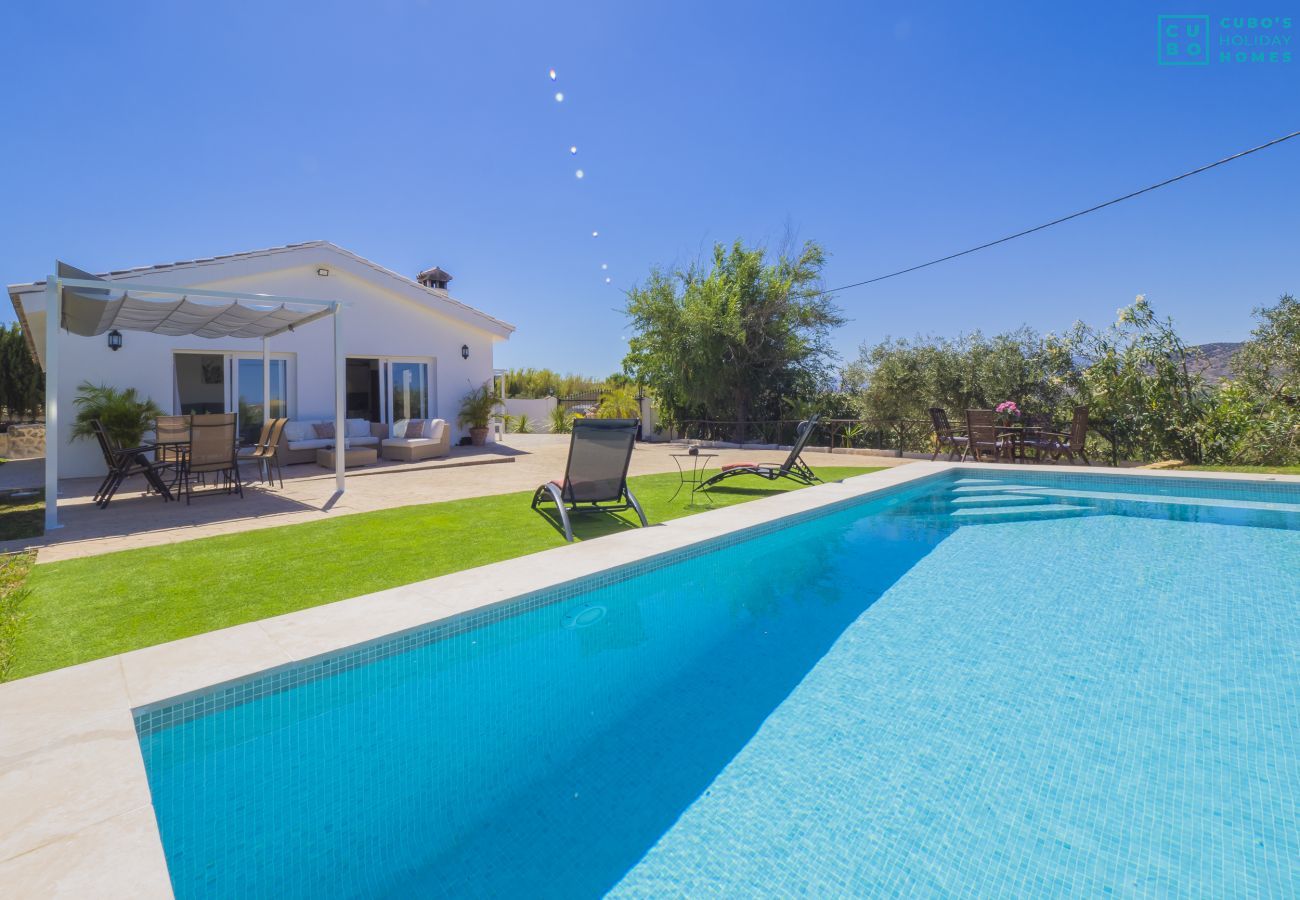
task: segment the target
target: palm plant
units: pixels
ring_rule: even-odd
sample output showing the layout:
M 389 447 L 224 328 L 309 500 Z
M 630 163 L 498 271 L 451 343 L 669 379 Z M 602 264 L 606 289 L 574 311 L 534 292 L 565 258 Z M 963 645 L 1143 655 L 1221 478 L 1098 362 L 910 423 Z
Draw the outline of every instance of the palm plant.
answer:
M 499 407 L 499 398 L 493 394 L 490 380 L 468 392 L 462 400 L 458 416 L 458 424 L 470 429 L 471 443 L 476 446 L 484 446 L 490 420 Z
M 72 431 L 73 439 L 92 438 L 94 434 L 92 423 L 98 420 L 111 438 L 123 447 L 136 447 L 141 444 L 144 433 L 153 428 L 155 418 L 164 414 L 162 409 L 148 397 L 142 397 L 133 387 L 120 390 L 107 386 L 83 382 L 79 387 L 74 402 L 77 410 Z
M 841 433 L 842 437 L 843 447 L 847 449 L 852 447 L 854 441 L 866 434 L 867 426 L 865 422 L 856 422 L 845 427 Z
M 596 415 L 600 418 L 638 418 L 640 414 L 640 405 L 634 389 L 630 386 L 607 389 L 601 395 Z
M 526 414 L 520 413 L 515 421 L 515 432 L 521 434 L 528 434 L 532 432 L 532 424 L 529 420 Z
M 551 433 L 558 434 L 563 434 L 570 433 L 572 429 L 573 416 L 564 406 L 557 404 L 549 413 Z

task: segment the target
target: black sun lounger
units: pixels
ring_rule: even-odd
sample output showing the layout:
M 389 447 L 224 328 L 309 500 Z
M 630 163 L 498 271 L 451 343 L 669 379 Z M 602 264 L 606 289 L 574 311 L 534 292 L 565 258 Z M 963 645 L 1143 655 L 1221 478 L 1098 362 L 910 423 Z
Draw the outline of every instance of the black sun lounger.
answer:
M 584 511 L 617 512 L 630 509 L 635 511 L 643 527 L 649 523 L 627 484 L 627 473 L 639 423 L 638 419 L 610 419 L 580 418 L 573 421 L 570 449 L 564 477 L 541 485 L 535 492 L 532 502 L 533 510 L 549 498 L 558 508 L 567 541 L 574 540 L 569 513 Z
M 801 458 L 801 454 L 812 434 L 820 416 L 815 415 L 799 425 L 796 441 L 786 459 L 777 468 L 770 465 L 750 463 L 733 463 L 722 466 L 721 470 L 703 483 L 699 489 L 705 489 L 728 478 L 741 475 L 754 475 L 770 480 L 788 478 L 802 484 L 811 485 L 822 482 Z

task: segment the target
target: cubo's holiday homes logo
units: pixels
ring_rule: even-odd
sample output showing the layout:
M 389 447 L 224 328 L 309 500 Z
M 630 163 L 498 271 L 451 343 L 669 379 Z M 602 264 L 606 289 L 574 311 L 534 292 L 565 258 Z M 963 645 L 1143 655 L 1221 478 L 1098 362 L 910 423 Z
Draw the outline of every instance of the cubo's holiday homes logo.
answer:
M 1157 63 L 1168 66 L 1207 66 L 1213 64 L 1272 64 L 1291 63 L 1293 56 L 1293 19 L 1289 16 L 1230 16 L 1212 17 L 1208 15 L 1158 15 L 1157 20 Z

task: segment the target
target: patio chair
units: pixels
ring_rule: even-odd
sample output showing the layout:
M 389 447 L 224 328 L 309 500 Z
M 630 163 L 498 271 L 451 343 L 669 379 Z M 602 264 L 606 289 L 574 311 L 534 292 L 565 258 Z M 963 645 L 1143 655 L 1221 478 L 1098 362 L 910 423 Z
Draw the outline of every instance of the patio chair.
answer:
M 147 455 L 153 447 L 145 446 L 123 449 L 98 420 L 92 420 L 91 425 L 109 471 L 92 500 L 103 510 L 126 479 L 135 475 L 143 475 L 151 487 L 167 501 L 173 499 L 170 489 L 160 474 L 164 467 L 155 461 L 151 461 Z
M 1055 439 L 1051 436 L 1057 428 L 1050 415 L 1041 413 L 1032 413 L 1026 415 L 1024 419 L 1024 429 L 1022 437 L 1022 446 L 1027 458 L 1028 452 L 1033 450 L 1035 462 L 1043 462 L 1051 451 Z
M 574 420 L 566 469 L 563 478 L 545 483 L 536 490 L 532 502 L 533 510 L 548 499 L 556 504 L 563 525 L 566 541 L 573 542 L 570 513 L 583 511 L 618 512 L 630 509 L 635 511 L 643 528 L 649 524 L 638 502 L 627 485 L 627 473 L 639 423 L 638 419 L 606 419 L 584 418 Z
M 154 427 L 155 441 L 159 445 L 154 459 L 169 465 L 176 465 L 184 455 L 184 446 L 190 439 L 191 415 L 157 416 Z
M 968 442 L 961 458 L 964 462 L 968 454 L 972 455 L 977 462 L 985 461 L 982 456 L 986 453 L 995 460 L 1003 457 L 1011 448 L 1008 438 L 1001 436 L 995 421 L 995 413 L 991 410 L 966 410 Z
M 272 466 L 279 475 L 280 487 L 283 488 L 281 461 L 278 444 L 288 418 L 276 418 L 268 421 L 264 426 L 258 443 L 253 446 L 249 452 L 240 455 L 240 462 L 251 461 L 256 462 L 262 481 L 274 484 L 272 473 Z
M 190 450 L 182 468 L 182 486 L 188 506 L 193 495 L 192 487 L 195 478 L 205 478 L 210 474 L 219 477 L 218 485 L 224 483 L 226 494 L 237 492 L 242 499 L 242 484 L 238 467 L 236 415 L 232 413 L 196 415 L 192 417 Z M 202 493 L 218 493 L 219 487 Z
M 1072 464 L 1077 454 L 1086 465 L 1091 465 L 1086 454 L 1086 440 L 1089 423 L 1089 407 L 1081 406 L 1074 409 L 1070 431 L 1066 433 L 1045 432 L 1043 436 L 1051 441 L 1050 452 L 1055 462 L 1064 454 Z
M 931 407 L 929 411 L 936 438 L 935 452 L 932 456 L 932 461 L 936 459 L 939 452 L 947 448 L 949 460 L 955 459 L 959 451 L 964 451 L 968 443 L 967 435 L 957 433 L 950 423 L 945 410 L 937 407 Z
M 735 463 L 723 465 L 718 473 L 703 482 L 697 490 L 703 490 L 729 478 L 742 475 L 754 475 L 769 480 L 787 478 L 805 485 L 813 485 L 822 481 L 802 459 L 801 455 L 812 435 L 820 417 L 815 414 L 798 426 L 796 439 L 787 458 L 777 467 L 753 463 Z

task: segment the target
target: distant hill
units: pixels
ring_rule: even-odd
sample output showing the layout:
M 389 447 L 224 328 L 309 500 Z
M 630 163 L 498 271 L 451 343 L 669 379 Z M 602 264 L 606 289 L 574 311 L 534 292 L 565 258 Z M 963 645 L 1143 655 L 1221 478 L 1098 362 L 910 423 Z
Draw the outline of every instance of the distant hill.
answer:
M 1243 346 L 1243 342 L 1221 342 L 1198 345 L 1190 349 L 1197 351 L 1204 357 L 1204 365 L 1201 371 L 1208 380 L 1216 381 L 1231 377 L 1232 373 L 1230 364 L 1232 356 Z

